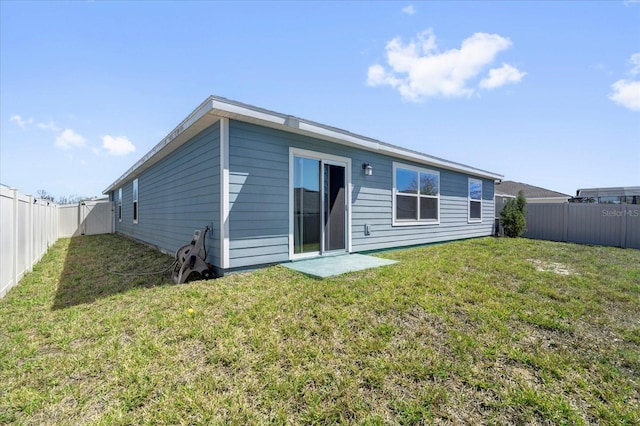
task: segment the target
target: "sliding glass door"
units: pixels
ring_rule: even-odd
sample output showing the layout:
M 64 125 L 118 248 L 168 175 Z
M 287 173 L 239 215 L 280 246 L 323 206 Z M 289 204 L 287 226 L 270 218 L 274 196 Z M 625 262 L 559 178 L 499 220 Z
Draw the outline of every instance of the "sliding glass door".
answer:
M 294 210 L 293 214 L 294 218 L 294 254 L 320 252 L 321 250 L 320 238 L 321 210 L 320 175 L 320 161 L 312 159 L 299 157 L 294 157 L 294 179 L 293 186 Z
M 323 170 L 324 189 L 323 193 L 324 197 L 323 210 L 324 242 L 323 251 L 345 250 L 345 226 L 346 222 L 345 207 L 345 169 L 344 165 L 336 164 L 329 164 L 325 163 Z
M 293 255 L 312 254 L 321 254 L 329 251 L 346 250 L 346 164 L 340 162 L 297 156 L 293 156 L 293 179 L 292 183 L 293 197 Z

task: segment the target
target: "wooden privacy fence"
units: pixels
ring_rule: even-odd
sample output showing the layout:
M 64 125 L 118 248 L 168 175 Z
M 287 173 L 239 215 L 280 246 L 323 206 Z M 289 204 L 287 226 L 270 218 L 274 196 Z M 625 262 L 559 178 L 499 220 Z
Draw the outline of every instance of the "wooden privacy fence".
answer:
M 28 195 L 21 194 L 17 190 L 0 185 L 0 298 L 19 282 L 26 272 L 31 271 L 33 267 L 59 238 L 81 235 L 88 235 L 113 232 L 113 220 L 112 203 L 107 201 L 88 201 L 77 205 L 62 206 Z
M 597 204 L 575 203 L 565 203 L 561 204 L 527 204 L 527 232 L 523 235 L 528 238 L 596 245 L 611 246 L 640 249 L 640 205 L 628 204 Z

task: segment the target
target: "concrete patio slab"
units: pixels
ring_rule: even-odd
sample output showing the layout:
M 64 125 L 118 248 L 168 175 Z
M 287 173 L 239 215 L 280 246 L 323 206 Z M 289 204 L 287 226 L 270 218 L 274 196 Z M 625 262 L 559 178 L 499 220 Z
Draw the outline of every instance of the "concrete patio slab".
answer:
M 282 266 L 311 276 L 317 278 L 325 278 L 350 272 L 368 269 L 397 263 L 397 261 L 358 254 L 343 254 L 339 255 L 334 255 L 283 263 Z

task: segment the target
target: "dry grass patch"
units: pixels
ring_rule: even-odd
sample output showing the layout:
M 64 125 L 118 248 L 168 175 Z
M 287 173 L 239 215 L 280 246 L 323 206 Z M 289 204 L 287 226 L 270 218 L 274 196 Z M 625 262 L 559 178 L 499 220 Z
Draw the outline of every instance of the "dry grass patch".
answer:
M 154 271 L 170 264 L 172 259 L 116 235 L 61 239 L 34 270 L 0 302 L 0 423 L 33 424 L 396 424 L 443 423 L 502 424 L 640 424 L 640 251 L 535 241 L 485 238 L 380 254 L 401 262 L 395 265 L 317 281 L 279 266 L 216 280 L 173 285 L 168 275 L 138 277 L 113 275 L 108 270 Z M 545 265 L 563 265 L 570 275 L 538 271 L 531 258 Z
M 526 259 L 532 263 L 537 271 L 546 272 L 552 272 L 561 275 L 568 275 L 575 274 L 575 272 L 571 270 L 565 265 L 561 263 L 555 262 L 550 262 L 537 259 Z

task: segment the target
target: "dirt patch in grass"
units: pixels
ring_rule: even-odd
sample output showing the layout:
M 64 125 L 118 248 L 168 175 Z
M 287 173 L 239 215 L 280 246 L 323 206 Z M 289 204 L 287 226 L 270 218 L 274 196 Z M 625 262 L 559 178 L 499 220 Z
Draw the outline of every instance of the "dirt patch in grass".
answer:
M 527 259 L 530 263 L 534 265 L 535 269 L 542 272 L 552 272 L 561 275 L 571 275 L 577 273 L 572 270 L 566 265 L 558 262 L 554 262 L 546 261 L 538 259 Z

